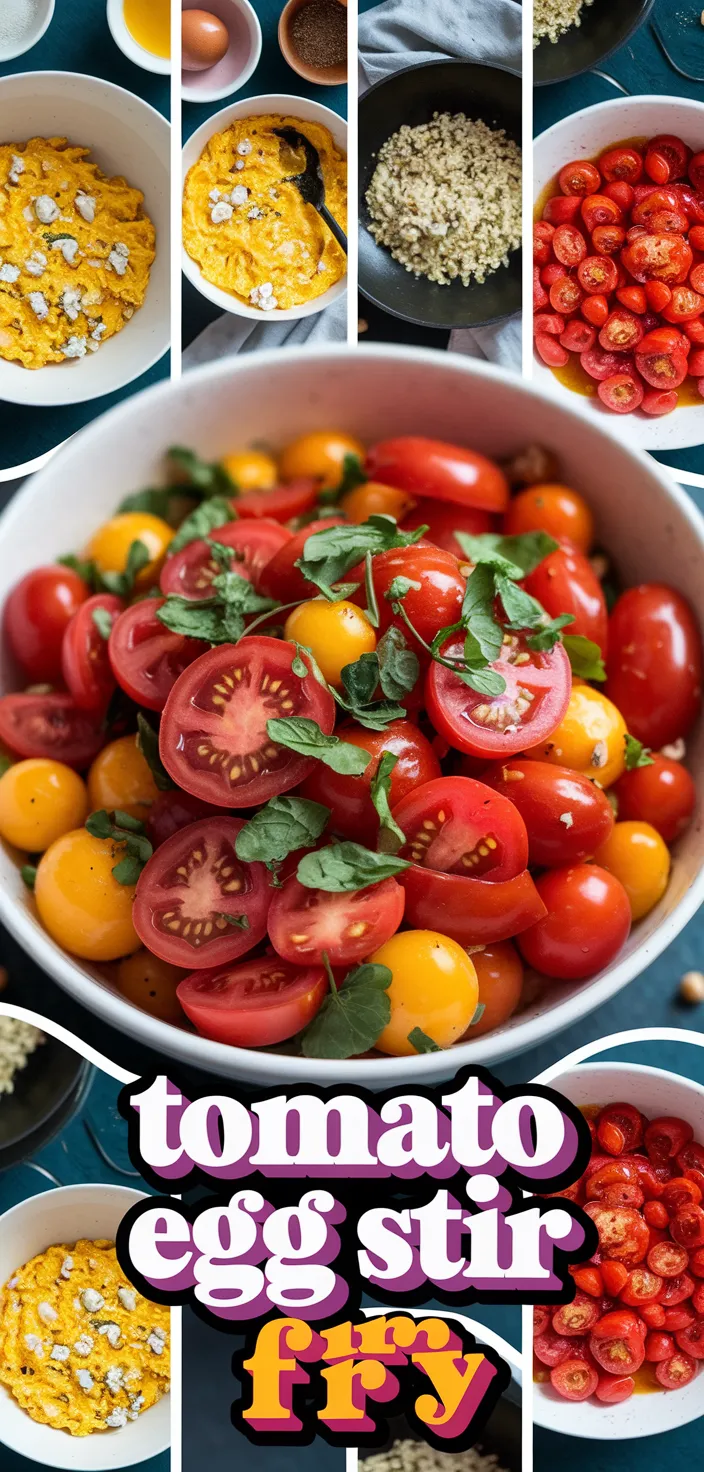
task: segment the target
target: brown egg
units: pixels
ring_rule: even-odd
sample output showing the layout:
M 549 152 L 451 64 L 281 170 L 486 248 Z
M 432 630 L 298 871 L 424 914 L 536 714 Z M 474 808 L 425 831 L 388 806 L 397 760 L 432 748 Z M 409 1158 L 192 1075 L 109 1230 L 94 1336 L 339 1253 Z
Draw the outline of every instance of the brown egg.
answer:
M 182 61 L 183 69 L 189 71 L 202 71 L 214 66 L 224 57 L 229 47 L 230 40 L 227 28 L 218 17 L 207 11 L 199 9 L 189 9 L 182 12 Z

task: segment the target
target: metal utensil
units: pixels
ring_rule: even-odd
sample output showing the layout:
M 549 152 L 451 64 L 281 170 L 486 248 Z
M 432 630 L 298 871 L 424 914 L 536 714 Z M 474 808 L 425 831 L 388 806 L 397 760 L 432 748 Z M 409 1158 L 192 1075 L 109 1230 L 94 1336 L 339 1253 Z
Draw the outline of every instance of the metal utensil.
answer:
M 343 251 L 347 254 L 347 237 L 325 204 L 325 188 L 318 151 L 307 137 L 291 126 L 286 126 L 273 131 L 294 151 L 303 150 L 305 158 L 305 170 L 301 173 L 289 176 L 284 181 L 293 183 L 298 189 L 304 201 L 314 207 L 326 224 Z

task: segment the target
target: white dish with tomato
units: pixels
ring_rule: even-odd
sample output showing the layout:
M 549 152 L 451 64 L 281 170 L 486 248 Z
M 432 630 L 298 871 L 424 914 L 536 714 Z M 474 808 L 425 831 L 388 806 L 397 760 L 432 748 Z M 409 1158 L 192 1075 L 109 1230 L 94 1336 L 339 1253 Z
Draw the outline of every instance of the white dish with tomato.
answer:
M 628 1063 L 596 1063 L 580 1066 L 552 1082 L 585 1113 L 592 1135 L 592 1155 L 581 1179 L 562 1193 L 582 1206 L 598 1231 L 598 1249 L 589 1261 L 570 1268 L 576 1289 L 572 1303 L 534 1309 L 534 1414 L 537 1423 L 565 1434 L 601 1439 L 622 1439 L 652 1435 L 683 1425 L 701 1416 L 704 1336 L 704 1087 L 681 1076 Z
M 704 431 L 704 107 L 694 101 L 641 97 L 613 100 L 579 112 L 551 127 L 535 143 L 534 306 L 535 373 L 542 379 L 548 374 L 557 395 L 575 398 L 588 415 L 611 422 L 635 442 L 654 450 L 702 443 Z
M 690 739 L 701 701 L 698 621 L 684 596 L 655 582 L 662 539 L 681 536 L 680 585 L 696 600 L 701 531 L 696 514 L 652 469 L 524 386 L 483 370 L 447 369 L 431 355 L 330 353 L 298 361 L 317 409 L 300 399 L 281 424 L 270 455 L 235 445 L 221 416 L 234 392 L 260 446 L 267 422 L 260 366 L 192 375 L 187 394 L 147 395 L 134 449 L 100 489 L 103 523 L 88 489 L 88 457 L 64 468 L 75 491 L 59 533 L 26 546 L 27 508 L 48 477 L 38 477 L 4 519 L 5 566 L 14 568 L 4 612 L 6 670 L 0 736 L 14 759 L 0 781 L 0 833 L 25 859 L 5 858 L 12 897 L 3 914 L 44 965 L 99 1011 L 163 1050 L 235 1076 L 392 1079 L 505 1056 L 582 1014 L 650 960 L 698 901 L 699 856 L 692 775 L 661 747 Z M 635 480 L 648 495 L 653 545 L 633 563 L 611 498 L 591 494 L 594 478 Z M 407 402 L 425 387 L 424 428 L 452 434 L 446 398 L 467 388 L 477 423 L 440 442 L 408 433 L 420 426 L 387 386 L 388 409 L 377 403 L 392 364 Z M 197 445 L 166 460 L 151 417 L 156 397 Z M 588 561 L 597 544 L 616 555 L 608 589 L 598 581 L 606 560 Z M 288 389 L 291 367 L 268 360 L 264 367 Z M 525 449 L 538 424 L 551 448 Z M 200 427 L 182 411 L 196 399 Z M 627 587 L 642 567 L 646 586 Z M 71 550 L 71 566 L 50 563 Z

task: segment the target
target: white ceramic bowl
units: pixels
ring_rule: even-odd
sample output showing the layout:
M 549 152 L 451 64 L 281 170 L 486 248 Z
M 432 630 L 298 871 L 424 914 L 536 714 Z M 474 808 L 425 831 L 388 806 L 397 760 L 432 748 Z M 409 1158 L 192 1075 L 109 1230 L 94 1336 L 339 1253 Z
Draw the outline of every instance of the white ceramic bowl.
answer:
M 121 1218 L 144 1194 L 131 1188 L 105 1184 L 88 1184 L 57 1188 L 24 1200 L 0 1216 L 0 1285 L 5 1284 L 17 1268 L 52 1245 L 75 1242 L 80 1238 L 114 1240 Z M 170 1397 L 164 1396 L 154 1407 L 120 1430 L 77 1437 L 34 1421 L 19 1406 L 6 1388 L 0 1385 L 0 1442 L 18 1454 L 45 1466 L 75 1472 L 107 1472 L 139 1463 L 168 1449 L 170 1442 Z
M 260 60 L 262 45 L 261 26 L 255 10 L 248 0 L 208 0 L 205 7 L 196 0 L 182 0 L 182 11 L 206 8 L 226 25 L 230 35 L 230 45 L 225 55 L 218 64 L 201 72 L 182 70 L 182 99 L 197 103 L 218 101 L 239 91 L 251 77 Z
M 601 537 L 626 582 L 673 577 L 704 620 L 704 520 L 663 468 L 521 379 L 462 356 L 391 346 L 350 348 L 342 346 L 263 352 L 209 365 L 131 398 L 73 438 L 16 496 L 0 521 L 0 604 L 24 571 L 84 544 L 126 492 L 158 483 L 164 474 L 164 450 L 173 443 L 189 445 L 210 460 L 246 443 L 282 446 L 301 433 L 333 424 L 370 441 L 395 434 L 419 433 L 467 444 L 501 457 L 538 440 L 556 452 L 566 481 L 582 490 L 595 509 Z M 587 983 L 551 983 L 541 997 L 496 1032 L 445 1053 L 341 1062 L 310 1060 L 230 1048 L 157 1021 L 122 998 L 95 970 L 64 953 L 53 943 L 35 918 L 33 901 L 10 854 L 0 852 L 0 918 L 39 964 L 93 1012 L 162 1053 L 217 1073 L 264 1084 L 282 1081 L 355 1082 L 376 1086 L 448 1076 L 465 1062 L 490 1064 L 538 1045 L 602 1004 L 654 960 L 695 912 L 704 897 L 704 837 L 699 814 L 676 848 L 670 885 L 662 901 L 634 930 L 614 965 Z M 701 782 L 704 777 L 704 745 L 701 733 L 688 740 L 689 763 Z M 0 662 L 0 688 L 15 688 L 5 654 Z
M 538 199 L 566 163 L 580 158 L 593 159 L 607 148 L 624 140 L 666 133 L 679 135 L 695 152 L 704 148 L 704 103 L 670 97 L 638 96 L 612 99 L 567 116 L 537 137 L 534 143 L 534 199 Z M 599 398 L 580 395 L 560 384 L 549 368 L 534 354 L 533 373 L 536 383 L 556 395 L 559 401 L 577 408 L 593 422 L 603 425 L 619 437 L 648 450 L 669 450 L 701 444 L 704 440 L 704 399 L 698 405 L 679 407 L 671 414 L 659 418 L 637 413 L 618 415 L 606 409 Z
M 127 58 L 142 69 L 159 75 L 168 75 L 171 70 L 171 57 L 161 57 L 141 46 L 132 35 L 127 26 L 124 17 L 124 0 L 107 0 L 107 20 L 113 39 L 118 47 Z
M 198 160 L 210 138 L 225 129 L 235 120 L 264 114 L 285 115 L 305 121 L 313 121 L 327 128 L 341 151 L 347 153 L 347 124 L 339 115 L 316 101 L 287 94 L 279 94 L 243 99 L 218 112 L 193 133 L 183 149 L 183 181 L 194 163 Z M 184 248 L 182 258 L 184 274 L 202 295 L 222 310 L 260 322 L 293 320 L 316 314 L 328 306 L 346 290 L 347 280 L 346 275 L 315 300 L 286 310 L 279 309 L 265 313 L 242 302 L 233 295 L 211 284 L 204 279 L 199 267 Z
M 35 46 L 47 31 L 53 17 L 55 8 L 55 0 L 38 0 L 34 25 L 17 44 L 0 47 L 0 63 L 4 63 L 17 58 L 25 54 Z
M 71 143 L 91 148 L 91 158 L 108 175 L 122 175 L 145 195 L 145 207 L 157 230 L 156 258 L 152 267 L 145 302 L 124 329 L 96 352 L 78 360 L 31 371 L 0 359 L 0 400 L 43 407 L 88 401 L 120 389 L 150 368 L 168 350 L 170 327 L 170 226 L 169 181 L 170 128 L 164 117 L 135 95 L 106 81 L 71 72 L 36 72 L 0 78 L 0 138 L 24 142 L 32 136 L 66 136 Z
M 676 1429 L 702 1416 L 704 1408 L 704 1369 L 702 1365 L 697 1376 L 683 1390 L 634 1396 L 618 1405 L 606 1405 L 593 1400 L 576 1404 L 559 1397 L 549 1384 L 534 1384 L 534 1416 L 536 1424 L 561 1434 L 597 1440 L 623 1440 L 649 1436 Z M 696 1139 L 704 1140 L 704 1087 L 682 1076 L 650 1067 L 624 1063 L 603 1062 L 583 1064 L 552 1080 L 551 1085 L 578 1106 L 607 1104 L 627 1101 L 649 1117 L 676 1116 L 687 1120 L 693 1126 Z

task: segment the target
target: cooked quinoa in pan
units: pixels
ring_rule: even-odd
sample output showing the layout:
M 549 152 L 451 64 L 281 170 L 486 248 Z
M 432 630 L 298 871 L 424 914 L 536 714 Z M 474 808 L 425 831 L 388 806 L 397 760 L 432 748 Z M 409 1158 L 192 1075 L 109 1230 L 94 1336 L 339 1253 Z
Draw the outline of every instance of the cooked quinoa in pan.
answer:
M 495 1455 L 487 1455 L 475 1448 L 459 1453 L 448 1453 L 437 1451 L 424 1442 L 409 1440 L 396 1441 L 389 1450 L 364 1459 L 362 1465 L 365 1472 L 503 1472 Z
M 44 1039 L 43 1034 L 31 1025 L 13 1017 L 0 1017 L 0 1095 L 13 1093 L 16 1074 L 25 1067 L 29 1058 Z
M 533 33 L 533 42 L 535 47 L 545 38 L 555 44 L 571 27 L 580 25 L 583 7 L 593 4 L 593 0 L 534 0 Z
M 482 282 L 504 263 L 521 242 L 521 150 L 503 130 L 494 130 L 481 120 L 471 120 L 463 114 L 436 113 L 430 122 L 414 127 L 404 125 L 382 145 L 366 197 L 371 219 L 368 227 L 373 237 L 413 274 L 446 286 L 459 277 L 466 287 L 472 279 Z

